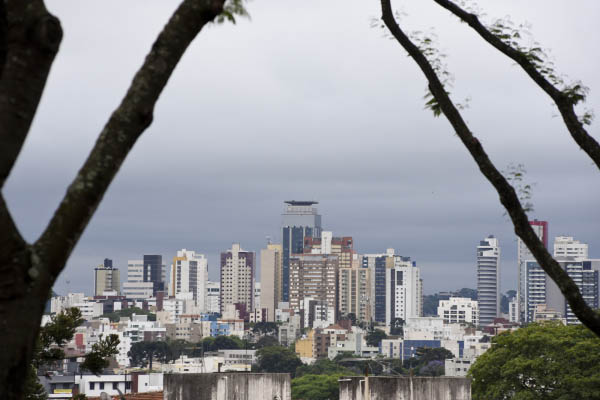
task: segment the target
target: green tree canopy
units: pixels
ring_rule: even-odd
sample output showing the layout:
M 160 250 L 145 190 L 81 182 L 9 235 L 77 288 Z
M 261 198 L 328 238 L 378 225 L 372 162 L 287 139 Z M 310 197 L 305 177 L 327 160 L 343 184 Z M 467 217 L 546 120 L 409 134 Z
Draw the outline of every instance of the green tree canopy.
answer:
M 256 367 L 257 372 L 290 373 L 294 378 L 297 368 L 303 364 L 299 357 L 292 351 L 289 348 L 280 346 L 272 346 L 270 347 L 265 347 L 257 351 L 257 355 L 258 361 Z
M 112 322 L 119 322 L 120 318 L 123 317 L 131 318 L 133 314 L 140 315 L 148 315 L 148 321 L 156 321 L 156 315 L 150 311 L 141 309 L 136 307 L 131 307 L 133 308 L 128 308 L 120 310 L 110 313 L 103 314 L 100 318 L 108 318 Z
M 369 331 L 366 337 L 366 341 L 368 346 L 372 346 L 376 347 L 380 345 L 381 340 L 386 339 L 387 337 L 386 333 L 382 330 L 378 329 L 374 329 L 370 331 Z
M 473 400 L 513 399 L 518 400 L 541 399 L 569 399 L 588 400 L 600 398 L 600 340 L 589 330 L 582 326 L 565 326 L 558 322 L 549 322 L 542 324 L 533 324 L 518 330 L 501 334 L 492 339 L 493 346 L 476 361 L 469 371 L 472 380 Z
M 339 386 L 338 379 L 344 374 L 324 375 L 309 374 L 293 379 L 291 385 L 292 395 L 292 399 L 297 400 L 333 400 L 339 398 Z
M 280 344 L 277 338 L 277 337 L 272 336 L 268 335 L 264 335 L 266 336 L 262 336 L 256 343 L 254 348 L 259 349 L 265 347 L 279 346 Z
M 296 377 L 300 377 L 306 375 L 325 375 L 340 374 L 351 375 L 355 373 L 353 371 L 326 358 L 316 360 L 313 364 L 308 365 L 304 365 L 299 366 L 296 370 Z

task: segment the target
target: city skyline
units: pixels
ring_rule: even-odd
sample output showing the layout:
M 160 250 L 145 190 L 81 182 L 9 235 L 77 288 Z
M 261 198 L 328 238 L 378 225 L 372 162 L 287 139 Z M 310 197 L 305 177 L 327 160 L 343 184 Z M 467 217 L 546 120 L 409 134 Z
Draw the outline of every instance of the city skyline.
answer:
M 185 55 L 157 105 L 154 122 L 133 149 L 73 253 L 54 290 L 63 293 L 81 288 L 91 293 L 89 268 L 110 257 L 120 269 L 141 254 L 161 254 L 169 260 L 177 249 L 190 248 L 207 255 L 213 281 L 219 252 L 236 242 L 256 252 L 264 246 L 266 235 L 276 238 L 281 227 L 280 202 L 288 198 L 318 199 L 324 227 L 338 235 L 352 235 L 359 253 L 380 253 L 390 246 L 419 262 L 427 292 L 475 285 L 474 243 L 492 233 L 503 243 L 502 291 L 516 286 L 516 238 L 494 192 L 481 176 L 444 119 L 435 119 L 422 106 L 426 83 L 396 43 L 381 37 L 384 31 L 371 27 L 371 18 L 381 15 L 378 3 L 336 1 L 293 6 L 293 21 L 287 4 L 248 3 L 252 19 L 207 29 Z M 123 93 L 158 31 L 175 6 L 172 2 L 102 2 L 82 6 L 50 0 L 47 7 L 61 19 L 65 36 L 28 139 L 3 192 L 21 232 L 28 241 L 36 239 Z M 473 99 L 464 114 L 500 169 L 511 163 L 525 163 L 527 181 L 538 184 L 533 188 L 534 218 L 550 222 L 550 236 L 568 235 L 590 244 L 593 258 L 600 247 L 600 213 L 596 210 L 600 192 L 597 170 L 572 141 L 547 98 L 524 74 L 446 13 L 425 2 L 406 5 L 408 28 L 423 30 L 435 24 L 450 70 L 456 77 L 452 94 Z M 550 48 L 558 71 L 591 87 L 587 107 L 598 110 L 600 103 L 600 60 L 588 52 L 599 45 L 598 2 L 584 1 L 576 9 L 560 2 L 485 1 L 478 2 L 488 15 L 532 22 L 531 31 L 544 48 Z M 98 42 L 97 31 L 108 17 L 113 28 Z M 223 76 L 228 67 L 244 63 L 243 70 Z M 140 17 L 133 32 L 129 23 L 133 15 Z M 340 21 L 333 31 L 330 21 L 333 15 Z

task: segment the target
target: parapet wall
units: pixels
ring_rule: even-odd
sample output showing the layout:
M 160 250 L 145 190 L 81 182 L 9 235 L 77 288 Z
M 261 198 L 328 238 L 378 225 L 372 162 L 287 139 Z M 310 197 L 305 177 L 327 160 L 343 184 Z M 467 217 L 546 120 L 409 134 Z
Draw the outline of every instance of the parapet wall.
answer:
M 339 400 L 461 400 L 471 400 L 471 383 L 470 379 L 461 377 L 380 377 L 374 376 L 368 378 L 368 385 L 370 396 L 365 395 L 366 387 L 365 376 L 360 377 L 346 377 L 340 378 L 340 393 Z
M 291 400 L 291 394 L 290 375 L 281 373 L 204 373 L 200 374 L 164 374 L 164 400 Z

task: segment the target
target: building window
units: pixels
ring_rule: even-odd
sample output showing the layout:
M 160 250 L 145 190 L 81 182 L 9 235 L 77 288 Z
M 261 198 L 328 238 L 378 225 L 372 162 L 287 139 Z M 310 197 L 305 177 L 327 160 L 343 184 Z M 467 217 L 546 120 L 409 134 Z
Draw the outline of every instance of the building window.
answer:
M 104 382 L 100 382 L 99 385 L 99 389 L 102 390 L 104 389 Z
M 113 385 L 112 386 L 113 390 L 117 390 L 118 388 L 118 382 L 113 382 Z
M 95 383 L 93 382 L 89 382 L 89 388 L 90 390 L 94 390 L 95 388 Z

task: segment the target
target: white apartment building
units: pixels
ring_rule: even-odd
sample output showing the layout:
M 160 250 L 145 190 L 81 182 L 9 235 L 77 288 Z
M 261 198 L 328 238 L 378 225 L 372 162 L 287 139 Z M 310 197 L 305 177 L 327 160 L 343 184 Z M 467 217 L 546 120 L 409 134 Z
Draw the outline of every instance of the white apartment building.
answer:
M 484 326 L 489 324 L 500 315 L 500 249 L 498 239 L 491 235 L 481 241 L 477 247 L 477 275 L 478 303 L 480 315 L 480 324 Z
M 445 324 L 462 323 L 470 323 L 476 326 L 479 325 L 479 310 L 477 301 L 472 300 L 469 298 L 452 297 L 448 300 L 440 300 L 438 308 L 438 316 L 443 318 Z
M 255 282 L 254 285 L 254 309 L 248 311 L 259 310 L 261 309 L 261 282 Z
M 414 317 L 418 317 L 422 315 L 422 281 L 420 277 L 420 269 L 408 257 L 394 256 L 394 266 L 386 270 L 386 291 L 385 295 L 386 303 L 385 311 L 386 319 L 386 325 L 389 327 L 396 318 L 400 318 L 405 321 L 409 318 Z
M 572 237 L 568 236 L 556 236 L 554 243 L 554 257 L 559 258 L 570 257 L 587 259 L 589 258 L 588 249 L 588 244 L 582 243 Z
M 51 313 L 57 314 L 63 311 L 64 309 L 72 307 L 79 303 L 83 303 L 86 297 L 84 293 L 69 293 L 65 296 L 56 296 L 51 298 Z
M 128 260 L 127 281 L 123 283 L 122 293 L 129 299 L 147 299 L 153 297 L 153 282 L 149 281 L 144 282 L 144 267 L 143 260 Z
M 220 313 L 220 283 L 218 282 L 207 281 L 206 287 L 205 298 L 205 307 L 207 313 Z
M 169 296 L 174 296 L 185 293 L 191 293 L 194 301 L 201 312 L 206 312 L 205 300 L 206 288 L 208 277 L 208 266 L 206 257 L 203 255 L 190 250 L 183 249 L 178 251 L 174 258 L 170 268 L 170 282 L 168 292 Z
M 253 311 L 254 299 L 254 281 L 255 253 L 245 251 L 241 248 L 240 244 L 234 243 L 231 249 L 221 253 L 220 273 L 221 293 L 220 304 L 221 314 L 228 305 L 244 304 L 248 312 Z
M 526 267 L 525 263 L 526 261 L 535 259 L 530 251 L 520 237 L 517 237 L 517 249 L 518 281 L 517 296 L 519 300 L 518 309 L 519 313 L 518 318 L 515 322 L 526 321 L 525 310 L 526 276 Z M 548 247 L 548 221 L 538 221 L 537 219 L 533 221 L 529 221 L 529 224 L 545 247 Z

